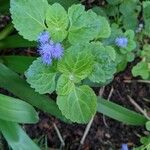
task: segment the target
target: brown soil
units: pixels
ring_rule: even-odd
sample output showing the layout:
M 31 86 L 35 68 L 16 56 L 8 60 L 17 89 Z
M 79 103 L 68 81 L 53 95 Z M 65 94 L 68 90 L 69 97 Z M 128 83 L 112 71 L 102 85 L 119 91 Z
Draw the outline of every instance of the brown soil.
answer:
M 80 142 L 84 132 L 86 125 L 70 124 L 66 124 L 55 118 L 43 113 L 39 111 L 40 120 L 38 124 L 34 125 L 24 125 L 25 129 L 31 138 L 38 139 L 43 136 L 47 136 L 48 146 L 54 149 L 59 148 L 61 144 L 59 139 L 54 128 L 53 123 L 55 123 L 60 131 L 63 138 L 65 142 L 65 147 L 62 149 L 69 150 L 75 150 L 79 149 L 88 150 L 109 150 L 113 149 L 115 150 L 120 149 L 122 143 L 127 143 L 131 147 L 136 146 L 134 145 L 139 145 L 139 136 L 146 135 L 148 134 L 143 127 L 131 126 L 125 125 L 119 122 L 109 118 L 105 117 L 102 115 L 97 113 L 95 117 L 89 133 L 87 137 L 83 146 L 79 148 Z M 144 84 L 135 82 L 129 84 L 124 82 L 124 80 L 133 79 L 131 72 L 132 66 L 138 61 L 136 61 L 128 65 L 128 67 L 124 72 L 117 75 L 116 76 L 112 83 L 105 87 L 105 90 L 103 96 L 107 98 L 112 87 L 115 89 L 112 95 L 111 100 L 119 104 L 132 110 L 136 110 L 134 106 L 130 102 L 126 96 L 129 95 L 143 108 L 147 109 L 150 105 L 150 103 L 144 100 L 143 98 L 150 99 L 150 87 L 148 84 Z M 9 18 L 2 16 L 0 19 L 0 28 L 2 29 L 8 22 Z M 94 3 L 98 3 L 98 5 L 103 5 L 103 1 L 88 0 L 86 3 L 90 8 Z M 7 95 L 12 95 L 3 89 L 0 89 L 0 93 L 3 93 Z M 26 50 L 21 52 L 23 55 L 28 51 Z M 100 90 L 96 87 L 95 91 L 96 93 Z M 16 53 L 18 54 L 18 51 L 14 50 L 13 54 Z

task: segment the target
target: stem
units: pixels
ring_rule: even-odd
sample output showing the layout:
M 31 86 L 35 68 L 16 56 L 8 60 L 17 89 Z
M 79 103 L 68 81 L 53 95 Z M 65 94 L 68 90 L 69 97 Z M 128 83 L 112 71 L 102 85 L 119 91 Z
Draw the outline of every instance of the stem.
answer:
M 138 82 L 141 83 L 146 83 L 150 84 L 150 80 L 124 80 L 125 84 L 126 83 Z
M 12 32 L 14 29 L 13 24 L 11 23 L 7 25 L 0 33 L 0 40 L 2 40 L 6 38 L 11 32 L 12 34 Z
M 53 124 L 54 128 L 57 134 L 60 141 L 61 141 L 61 145 L 64 147 L 65 146 L 65 142 L 64 141 L 58 128 L 54 122 Z
M 86 137 L 89 132 L 90 129 L 93 122 L 94 117 L 92 117 L 86 128 L 83 136 L 80 142 L 81 145 L 83 145 Z

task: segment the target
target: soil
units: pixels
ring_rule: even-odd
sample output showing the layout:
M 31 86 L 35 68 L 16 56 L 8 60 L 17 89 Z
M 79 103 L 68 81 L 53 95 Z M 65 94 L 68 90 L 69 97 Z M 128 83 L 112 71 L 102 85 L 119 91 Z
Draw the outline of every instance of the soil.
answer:
M 85 150 L 119 150 L 122 143 L 127 143 L 130 148 L 136 146 L 140 144 L 139 140 L 140 136 L 149 135 L 149 134 L 143 127 L 135 126 L 130 126 L 126 125 L 102 115 L 97 113 L 94 118 L 91 128 L 87 136 L 84 144 L 80 147 L 80 141 L 82 137 L 86 127 L 86 125 L 72 124 L 67 124 L 49 115 L 39 111 L 39 115 L 40 119 L 39 123 L 35 125 L 24 125 L 24 128 L 28 134 L 32 139 L 44 139 L 46 136 L 48 146 L 53 149 L 57 149 L 61 147 L 61 143 L 54 127 L 54 123 L 55 123 L 61 134 L 65 142 L 65 146 L 61 149 L 70 150 L 76 150 L 80 149 Z M 132 110 L 138 111 L 131 103 L 127 97 L 129 95 L 144 109 L 148 109 L 150 106 L 150 101 L 143 98 L 150 99 L 150 86 L 147 84 L 135 82 L 129 83 L 124 82 L 124 80 L 131 80 L 136 79 L 132 77 L 131 68 L 137 63 L 138 59 L 133 62 L 129 64 L 125 71 L 115 76 L 113 82 L 106 86 L 103 95 L 104 98 L 107 98 L 109 94 L 112 86 L 114 90 L 111 99 L 114 102 Z M 9 17 L 5 16 L 0 16 L 0 27 L 1 29 L 8 23 Z M 82 1 L 90 8 L 94 3 L 98 3 L 98 5 L 103 5 L 104 1 L 99 1 L 90 0 L 86 1 Z M 16 50 L 13 51 L 13 54 L 26 55 L 27 49 L 21 51 L 21 53 Z M 0 88 L 0 93 L 3 93 L 7 95 L 11 95 L 12 94 Z M 97 93 L 99 92 L 100 88 L 96 88 L 95 91 Z M 8 50 L 6 54 L 11 54 Z
M 128 143 L 129 147 L 133 147 L 140 144 L 139 137 L 144 135 L 148 135 L 149 133 L 145 131 L 143 127 L 133 126 L 129 126 L 121 123 L 112 119 L 105 117 L 105 122 L 103 116 L 103 115 L 97 113 L 95 117 L 89 133 L 86 139 L 84 145 L 79 149 L 88 150 L 107 150 L 112 149 L 116 150 L 120 149 L 122 143 Z M 80 142 L 84 132 L 86 125 L 70 124 L 66 124 L 62 122 L 57 119 L 47 115 L 47 114 L 40 113 L 40 122 L 36 125 L 29 125 L 25 126 L 27 133 L 33 138 L 38 138 L 43 135 L 47 136 L 48 143 L 49 147 L 56 148 L 60 147 L 61 144 L 54 128 L 53 123 L 55 123 L 60 131 L 61 134 L 64 140 L 66 145 L 64 148 L 66 150 L 76 150 L 79 148 Z M 150 103 L 143 100 L 143 98 L 150 98 L 150 86 L 140 83 L 134 82 L 129 84 L 124 82 L 124 80 L 134 79 L 133 78 L 130 71 L 134 63 L 128 65 L 126 71 L 117 75 L 112 83 L 105 87 L 105 90 L 103 96 L 107 98 L 112 87 L 115 89 L 112 95 L 111 100 L 125 107 L 136 111 L 135 107 L 131 104 L 126 95 L 130 95 L 142 108 L 146 108 L 150 106 Z M 97 91 L 100 89 L 96 89 L 96 93 Z

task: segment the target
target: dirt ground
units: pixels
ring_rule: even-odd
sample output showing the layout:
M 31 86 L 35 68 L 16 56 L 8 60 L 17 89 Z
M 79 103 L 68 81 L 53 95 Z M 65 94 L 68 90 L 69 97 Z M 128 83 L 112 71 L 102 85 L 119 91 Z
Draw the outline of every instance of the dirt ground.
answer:
M 140 136 L 146 135 L 150 134 L 142 127 L 134 126 L 128 126 L 109 118 L 97 113 L 95 117 L 89 133 L 86 138 L 84 145 L 80 147 L 80 141 L 83 135 L 86 125 L 70 124 L 66 124 L 55 118 L 43 113 L 39 111 L 40 120 L 38 124 L 34 125 L 24 125 L 25 129 L 31 138 L 36 139 L 40 139 L 40 137 L 47 137 L 47 142 L 49 147 L 56 149 L 60 147 L 61 143 L 56 132 L 54 128 L 54 122 L 59 130 L 65 142 L 65 147 L 62 149 L 69 150 L 76 150 L 80 149 L 85 150 L 119 150 L 122 143 L 128 143 L 129 147 L 133 147 L 140 144 L 139 139 Z M 114 90 L 112 94 L 111 101 L 115 102 L 123 106 L 132 110 L 136 110 L 136 109 L 127 98 L 127 95 L 129 95 L 143 108 L 148 109 L 150 106 L 150 101 L 146 100 L 150 98 L 150 87 L 148 84 L 135 82 L 129 83 L 124 82 L 124 80 L 131 80 L 136 79 L 132 77 L 131 70 L 132 66 L 136 64 L 138 60 L 136 60 L 129 64 L 125 71 L 115 76 L 113 82 L 106 86 L 103 95 L 104 98 L 107 98 L 109 94 L 112 86 Z M 9 17 L 0 16 L 0 29 L 8 23 Z M 91 7 L 93 3 L 98 3 L 98 5 L 103 5 L 104 1 L 87 0 L 89 1 L 83 2 L 89 7 Z M 26 49 L 24 51 L 18 52 L 19 51 L 14 49 L 13 54 L 25 55 Z M 12 94 L 0 88 L 0 92 L 8 95 Z M 100 89 L 96 87 L 95 92 L 98 93 Z M 10 50 L 4 55 L 10 54 Z

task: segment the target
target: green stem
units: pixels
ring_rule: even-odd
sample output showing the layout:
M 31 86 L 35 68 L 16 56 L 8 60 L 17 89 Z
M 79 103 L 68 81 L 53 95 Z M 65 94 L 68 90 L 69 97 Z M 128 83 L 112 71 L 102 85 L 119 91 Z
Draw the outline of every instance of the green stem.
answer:
M 0 40 L 2 40 L 6 38 L 11 32 L 12 34 L 12 32 L 14 29 L 13 24 L 11 23 L 7 25 L 0 33 Z

